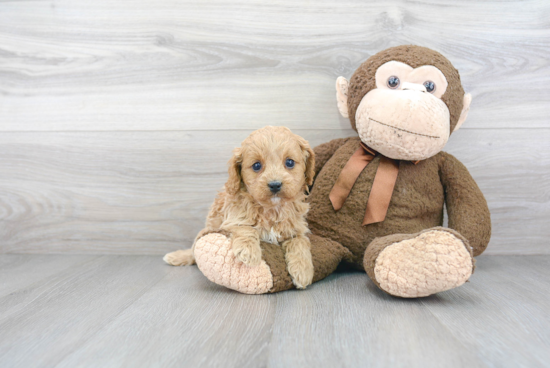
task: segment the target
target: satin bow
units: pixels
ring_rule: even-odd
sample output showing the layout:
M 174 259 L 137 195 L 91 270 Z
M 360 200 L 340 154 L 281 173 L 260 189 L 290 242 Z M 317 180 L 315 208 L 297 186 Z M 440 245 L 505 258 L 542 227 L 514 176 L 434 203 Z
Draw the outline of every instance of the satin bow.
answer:
M 399 167 L 399 161 L 391 159 L 382 155 L 361 143 L 361 146 L 354 153 L 345 165 L 329 195 L 333 208 L 337 211 L 342 207 L 358 177 L 367 165 L 373 160 L 376 155 L 380 155 L 380 162 L 376 172 L 372 187 L 368 198 L 366 210 L 362 225 L 366 225 L 381 222 L 385 219 L 395 184 L 397 179 Z

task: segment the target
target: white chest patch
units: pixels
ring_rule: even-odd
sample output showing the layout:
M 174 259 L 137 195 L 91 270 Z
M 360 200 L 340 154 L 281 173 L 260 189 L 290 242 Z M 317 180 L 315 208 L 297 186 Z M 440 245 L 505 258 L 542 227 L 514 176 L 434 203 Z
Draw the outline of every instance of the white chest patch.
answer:
M 281 200 L 281 198 L 279 197 L 272 197 L 271 200 L 272 203 L 275 204 L 279 204 Z
M 278 239 L 280 234 L 277 232 L 272 228 L 271 229 L 268 233 L 265 229 L 261 233 L 260 240 L 266 242 L 273 244 L 279 245 Z

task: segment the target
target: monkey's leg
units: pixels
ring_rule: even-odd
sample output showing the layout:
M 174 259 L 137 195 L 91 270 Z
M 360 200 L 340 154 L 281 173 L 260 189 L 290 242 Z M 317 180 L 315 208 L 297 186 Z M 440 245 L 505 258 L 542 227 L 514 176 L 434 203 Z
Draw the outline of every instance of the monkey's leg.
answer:
M 259 243 L 262 249 L 262 260 L 258 266 L 250 267 L 237 260 L 232 252 L 231 241 L 228 233 L 211 233 L 197 240 L 195 247 L 195 255 L 197 265 L 203 274 L 212 282 L 246 294 L 260 294 L 277 292 L 294 288 L 293 282 L 287 268 L 284 251 L 281 246 L 263 242 Z M 329 275 L 334 271 L 343 258 L 351 256 L 350 252 L 340 244 L 314 235 L 309 235 L 311 246 L 312 260 L 314 268 L 313 283 Z
M 364 267 L 368 275 L 380 289 L 394 296 L 406 298 L 424 297 L 460 286 L 468 280 L 474 269 L 474 261 L 471 248 L 467 240 L 457 232 L 447 228 L 438 227 L 429 229 L 416 234 L 399 234 L 376 238 L 367 248 L 364 258 Z

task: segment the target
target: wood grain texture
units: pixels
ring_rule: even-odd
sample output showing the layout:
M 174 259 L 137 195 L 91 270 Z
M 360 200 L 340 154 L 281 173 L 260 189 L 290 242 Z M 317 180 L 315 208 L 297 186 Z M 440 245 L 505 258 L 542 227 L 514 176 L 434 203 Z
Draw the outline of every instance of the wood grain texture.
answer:
M 196 233 L 202 228 L 206 214 L 216 193 L 227 179 L 226 164 L 232 150 L 249 133 L 245 131 L 191 132 L 115 132 L 45 133 L 5 133 L 0 138 L 0 197 L 0 218 L 4 226 L 0 228 L 0 248 L 3 252 L 44 253 L 60 253 L 161 254 L 174 249 L 189 247 Z M 485 194 L 492 212 L 493 238 L 487 254 L 548 254 L 550 250 L 547 244 L 550 233 L 546 225 L 550 211 L 550 130 L 510 130 L 468 130 L 456 132 L 449 142 L 448 151 L 456 155 L 467 166 Z M 297 131 L 314 145 L 336 137 L 351 136 L 353 131 Z M 530 146 L 540 147 L 531 151 Z
M 174 268 L 162 263 L 161 257 L 157 257 L 156 269 L 168 268 L 169 272 L 160 282 L 83 345 L 69 355 L 60 363 L 59 367 L 89 366 L 116 367 L 130 366 L 135 367 L 203 367 L 212 366 L 235 367 L 255 367 L 264 366 L 267 359 L 277 303 L 275 295 L 263 295 L 258 298 L 248 295 L 240 294 L 212 283 L 205 278 L 196 267 L 184 267 Z M 126 341 L 122 350 L 112 348 L 114 341 Z
M 285 125 L 293 129 L 348 128 L 348 122 L 338 117 L 335 101 L 334 83 L 339 74 L 349 78 L 359 64 L 374 53 L 390 46 L 413 43 L 433 48 L 447 55 L 461 72 L 465 87 L 474 97 L 468 128 L 549 127 L 550 71 L 550 4 L 547 0 L 477 1 L 419 1 L 391 0 L 382 2 L 358 0 L 332 1 L 181 1 L 171 0 L 130 2 L 101 0 L 91 3 L 87 1 L 0 1 L 0 122 L 0 131 L 115 130 L 152 130 L 255 129 L 265 125 Z
M 1 255 L 0 260 L 0 297 L 5 296 L 9 294 L 40 282 L 44 279 L 51 277 L 66 270 L 68 268 L 77 266 L 92 259 L 96 258 L 96 256 L 90 255 L 72 255 L 64 257 L 52 257 L 48 255 L 38 255 L 34 257 L 29 257 L 25 255 L 13 255 Z
M 72 265 L 64 271 L 49 277 L 43 274 L 43 279 L 11 294 L 0 297 L 0 361 L 2 365 L 16 367 L 55 366 L 69 352 L 81 345 L 103 326 L 108 323 L 153 285 L 163 278 L 170 269 L 154 267 L 161 260 L 151 257 L 129 256 L 104 256 L 94 258 L 82 264 L 73 264 L 71 257 L 65 260 Z M 32 264 L 25 268 L 11 274 L 14 278 L 25 277 L 26 273 L 33 273 Z
M 432 297 L 421 301 L 436 318 L 448 328 L 452 335 L 456 337 L 462 345 L 492 367 L 501 367 L 509 365 L 513 362 L 517 367 L 547 367 L 550 359 L 550 319 L 547 314 L 550 309 L 549 282 L 550 258 L 537 256 L 486 257 L 482 256 L 478 261 L 476 271 L 467 285 Z
M 470 1 L 343 0 L 262 2 L 258 0 L 226 1 L 153 0 L 125 1 L 0 1 L 0 219 L 0 253 L 159 254 L 188 246 L 201 226 L 212 199 L 225 180 L 225 165 L 232 149 L 254 129 L 267 125 L 286 125 L 316 144 L 352 134 L 348 120 L 340 117 L 336 108 L 334 84 L 337 75 L 349 76 L 363 60 L 386 47 L 410 43 L 430 47 L 445 54 L 461 72 L 464 88 L 474 96 L 469 117 L 461 131 L 451 138 L 447 150 L 457 155 L 471 170 L 488 199 L 493 215 L 493 238 L 488 254 L 549 254 L 547 220 L 550 215 L 550 168 L 549 159 L 550 117 L 550 2 L 544 0 Z
M 76 265 L 74 255 L 0 255 L 0 265 L 18 261 L 28 266 L 13 268 L 9 278 L 1 280 L 15 292 L 0 297 L 0 367 L 152 367 L 265 367 L 360 367 L 544 367 L 550 358 L 550 319 L 546 316 L 550 303 L 550 256 L 483 256 L 479 258 L 476 271 L 470 282 L 456 289 L 423 299 L 399 299 L 380 292 L 363 272 L 337 273 L 303 291 L 289 291 L 271 295 L 242 295 L 209 282 L 196 267 L 169 267 L 157 256 L 107 256 L 93 257 Z M 31 285 L 18 284 L 18 279 L 29 277 L 32 272 L 41 280 Z M 32 264 L 46 262 L 53 266 L 34 270 Z M 64 268 L 59 274 L 52 271 L 54 267 Z
M 269 367 L 355 367 L 368 366 L 391 367 L 441 367 L 445 366 L 468 367 L 483 367 L 487 366 L 470 350 L 465 349 L 429 311 L 417 300 L 407 300 L 394 298 L 380 291 L 368 278 L 365 273 L 357 272 L 352 274 L 338 274 L 321 283 L 312 285 L 306 294 L 298 291 L 278 293 L 278 305 L 268 364 Z
M 0 136 L 0 162 L 4 163 L 0 168 L 0 215 L 3 225 L 0 229 L 0 249 L 5 252 L 44 252 L 162 254 L 171 250 L 188 247 L 196 235 L 203 227 L 207 212 L 217 192 L 227 180 L 227 165 L 232 149 L 248 136 L 247 131 L 195 132 L 15 133 L 6 133 Z M 313 145 L 333 138 L 351 135 L 351 131 L 322 131 L 305 134 Z

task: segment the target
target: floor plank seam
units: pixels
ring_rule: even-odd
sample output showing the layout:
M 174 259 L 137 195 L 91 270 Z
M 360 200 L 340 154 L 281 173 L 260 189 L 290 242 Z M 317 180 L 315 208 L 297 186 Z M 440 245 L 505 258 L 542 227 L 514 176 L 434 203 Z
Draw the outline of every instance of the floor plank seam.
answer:
M 57 278 L 62 277 L 63 274 L 72 274 L 73 270 L 77 268 L 81 267 L 86 264 L 91 263 L 104 256 L 97 256 L 90 259 L 86 260 L 80 263 L 73 265 L 70 267 L 52 275 L 46 279 L 43 279 L 27 285 L 22 289 L 17 290 L 4 295 L 0 296 L 0 298 L 4 298 L 16 293 L 20 290 L 28 289 L 34 286 L 39 285 L 47 280 L 51 280 Z M 20 311 L 22 314 L 29 305 L 43 297 L 44 293 L 50 292 L 49 291 L 45 291 L 33 299 L 27 302 L 16 310 L 7 315 L 0 315 L 0 327 L 7 319 L 16 317 Z M 57 285 L 62 282 L 66 278 L 62 278 L 53 285 Z
M 469 347 L 464 344 L 452 331 L 447 324 L 442 321 L 437 315 L 435 315 L 429 306 L 425 301 L 421 301 L 421 303 L 435 320 L 437 320 L 441 327 L 445 329 L 458 345 L 462 346 L 465 350 L 469 350 Z M 485 367 L 490 368 L 494 367 L 494 365 L 492 365 L 487 362 L 481 357 L 477 356 L 479 360 Z
M 98 329 L 94 333 L 90 335 L 80 343 L 70 352 L 69 352 L 56 362 L 56 366 L 60 364 L 65 360 L 69 358 L 72 354 L 76 353 L 80 349 L 89 341 L 97 335 L 124 312 L 142 297 L 146 293 L 168 276 L 170 274 L 165 274 L 163 277 L 159 278 L 156 282 L 152 284 L 147 288 L 142 289 L 142 292 L 141 292 L 125 305 L 115 314 Z

